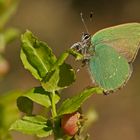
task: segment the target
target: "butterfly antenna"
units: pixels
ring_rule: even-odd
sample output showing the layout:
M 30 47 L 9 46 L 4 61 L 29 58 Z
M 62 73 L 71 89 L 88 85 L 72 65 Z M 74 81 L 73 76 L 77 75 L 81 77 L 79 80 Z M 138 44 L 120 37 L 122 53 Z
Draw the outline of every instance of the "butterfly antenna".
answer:
M 91 11 L 90 14 L 89 19 L 90 17 L 90 22 L 94 21 L 93 20 L 93 11 Z
M 89 32 L 84 19 L 83 17 L 83 13 L 81 11 L 80 15 L 82 22 L 87 33 L 89 34 Z

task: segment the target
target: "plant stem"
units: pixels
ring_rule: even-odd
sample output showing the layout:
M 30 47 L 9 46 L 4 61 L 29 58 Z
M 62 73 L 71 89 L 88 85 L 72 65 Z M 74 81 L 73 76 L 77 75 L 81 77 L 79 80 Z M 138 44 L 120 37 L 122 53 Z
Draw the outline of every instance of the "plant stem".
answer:
M 55 91 L 53 91 L 51 95 L 51 98 L 52 110 L 51 109 L 53 119 L 53 123 L 54 131 L 53 129 L 54 133 L 54 140 L 57 140 L 58 139 L 57 136 L 58 135 L 57 132 L 58 134 L 57 129 L 57 119 L 55 118 L 57 115 L 55 101 Z
M 52 105 L 52 116 L 54 119 L 57 115 L 56 111 L 55 98 L 55 91 L 53 91 L 51 95 Z

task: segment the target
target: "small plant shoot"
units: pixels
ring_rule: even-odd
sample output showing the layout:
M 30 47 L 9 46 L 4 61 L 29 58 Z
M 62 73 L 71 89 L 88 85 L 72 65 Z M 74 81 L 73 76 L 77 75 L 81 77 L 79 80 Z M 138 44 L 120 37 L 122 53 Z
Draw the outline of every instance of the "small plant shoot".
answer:
M 6 48 L 7 44 L 11 43 L 14 40 L 19 36 L 19 30 L 13 27 L 7 27 L 6 24 L 7 24 L 9 20 L 13 15 L 16 11 L 18 3 L 18 0 L 9 1 L 7 0 L 0 0 L 0 80 L 6 75 L 9 70 L 9 65 L 4 55 L 5 55 Z
M 112 27 L 101 30 L 93 35 L 85 32 L 82 36 L 81 41 L 76 43 L 69 49 L 65 51 L 57 58 L 47 43 L 41 41 L 36 37 L 30 31 L 26 31 L 21 37 L 21 49 L 20 56 L 23 64 L 26 69 L 39 81 L 41 86 L 35 87 L 25 92 L 25 94 L 21 96 L 17 99 L 17 105 L 20 111 L 24 112 L 26 115 L 12 124 L 10 128 L 11 130 L 15 130 L 27 134 L 35 135 L 38 137 L 46 137 L 52 135 L 55 140 L 86 140 L 90 139 L 88 133 L 85 128 L 90 121 L 88 116 L 83 114 L 81 107 L 84 102 L 94 94 L 102 94 L 107 93 L 114 92 L 124 86 L 130 77 L 132 73 L 131 65 L 135 58 L 137 54 L 138 50 L 140 46 L 140 23 L 128 23 Z M 74 61 L 81 60 L 84 65 L 88 65 L 89 73 L 96 85 L 92 87 L 83 89 L 80 93 L 74 95 L 73 97 L 63 100 L 58 107 L 58 103 L 61 99 L 61 91 L 64 89 L 69 87 L 76 79 L 76 74 L 74 70 L 71 65 L 66 63 L 66 60 L 69 56 L 73 56 L 76 60 Z M 34 102 L 50 110 L 51 114 L 44 117 L 40 114 L 36 115 L 33 114 L 33 102 Z

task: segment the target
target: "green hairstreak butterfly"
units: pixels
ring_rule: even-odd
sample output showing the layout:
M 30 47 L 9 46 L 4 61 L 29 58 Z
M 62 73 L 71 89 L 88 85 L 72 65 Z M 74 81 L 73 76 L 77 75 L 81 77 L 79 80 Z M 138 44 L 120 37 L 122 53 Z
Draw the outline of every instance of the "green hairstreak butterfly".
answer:
M 99 31 L 93 35 L 87 34 L 89 33 L 84 33 L 80 42 L 75 43 L 71 48 L 82 54 L 84 58 L 84 60 L 83 61 L 88 63 L 88 66 L 90 74 L 95 83 L 105 90 L 103 91 L 108 92 L 114 91 L 122 87 L 127 82 L 130 77 L 132 72 L 132 68 L 131 65 L 135 58 L 137 54 L 138 50 L 140 46 L 140 23 L 127 23 L 103 29 Z

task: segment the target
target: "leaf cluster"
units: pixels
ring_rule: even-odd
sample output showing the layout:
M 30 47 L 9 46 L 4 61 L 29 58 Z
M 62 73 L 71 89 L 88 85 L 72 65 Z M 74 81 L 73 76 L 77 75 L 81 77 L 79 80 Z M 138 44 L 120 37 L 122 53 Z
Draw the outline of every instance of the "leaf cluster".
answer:
M 17 99 L 17 105 L 20 111 L 21 111 L 27 114 L 22 118 L 13 123 L 10 129 L 19 131 L 24 133 L 29 134 L 35 135 L 39 137 L 46 137 L 50 135 L 54 134 L 56 139 L 59 137 L 62 137 L 60 121 L 62 115 L 72 113 L 78 110 L 81 106 L 89 97 L 95 93 L 102 93 L 102 90 L 99 88 L 88 88 L 79 93 L 72 97 L 63 101 L 56 111 L 56 104 L 60 101 L 61 97 L 60 90 L 67 88 L 75 81 L 76 77 L 75 72 L 70 64 L 66 64 L 66 59 L 71 55 L 75 57 L 75 59 L 82 59 L 82 56 L 78 53 L 71 49 L 64 52 L 57 58 L 52 51 L 48 44 L 40 40 L 36 37 L 29 31 L 26 31 L 21 37 L 21 49 L 20 56 L 25 69 L 27 69 L 33 76 L 35 78 L 39 81 L 41 86 L 35 87 L 25 92 L 25 94 L 21 96 Z M 33 115 L 33 103 L 34 102 L 46 108 L 51 110 L 53 116 L 49 117 L 49 116 L 45 117 L 40 115 Z

